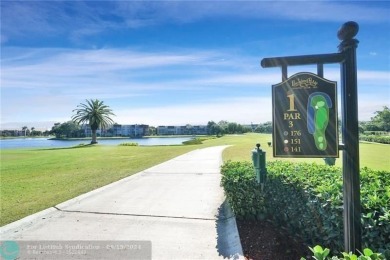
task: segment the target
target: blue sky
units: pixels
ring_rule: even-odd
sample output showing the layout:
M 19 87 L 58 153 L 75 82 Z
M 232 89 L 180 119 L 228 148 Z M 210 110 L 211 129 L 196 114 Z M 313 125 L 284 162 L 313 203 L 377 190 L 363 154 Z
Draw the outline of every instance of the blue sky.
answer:
M 270 121 L 272 117 L 271 85 L 279 83 L 281 78 L 280 68 L 263 69 L 259 66 L 260 60 L 266 57 L 329 53 L 337 52 L 339 41 L 336 36 L 337 31 L 344 22 L 351 20 L 359 22 L 360 30 L 356 38 L 360 41 L 357 51 L 359 106 L 359 120 L 369 120 L 375 112 L 390 104 L 390 2 L 386 1 L 156 1 L 9 1 L 1 0 L 1 128 L 19 128 L 24 125 L 43 129 L 51 128 L 54 122 L 64 122 L 70 120 L 74 108 L 86 99 L 97 98 L 102 100 L 114 110 L 116 122 L 124 124 L 174 125 L 189 124 L 206 124 L 210 120 L 218 121 L 225 120 L 246 124 Z M 325 65 L 325 78 L 339 81 L 339 65 Z M 314 66 L 289 67 L 289 75 L 302 71 L 316 72 Z

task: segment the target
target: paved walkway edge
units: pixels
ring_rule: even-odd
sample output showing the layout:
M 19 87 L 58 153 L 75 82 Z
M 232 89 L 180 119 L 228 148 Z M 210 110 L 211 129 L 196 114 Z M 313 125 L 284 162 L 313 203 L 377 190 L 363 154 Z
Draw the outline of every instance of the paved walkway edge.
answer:
M 141 171 L 132 175 L 119 180 L 101 187 L 96 189 L 80 195 L 76 197 L 63 202 L 52 207 L 46 209 L 25 217 L 19 220 L 10 223 L 1 227 L 0 228 L 0 235 L 7 233 L 11 233 L 15 230 L 19 230 L 24 228 L 28 226 L 37 220 L 44 218 L 52 214 L 53 213 L 59 211 L 63 206 L 70 205 L 79 201 L 92 195 L 103 191 L 113 186 L 118 185 L 131 179 L 137 177 L 137 175 L 141 174 L 145 171 Z
M 10 234 L 18 234 L 24 230 L 28 230 L 36 223 L 44 219 L 48 219 L 59 214 L 65 208 L 70 205 L 74 205 L 87 198 L 117 186 L 141 177 L 148 173 L 148 170 L 161 164 L 149 168 L 117 181 L 88 192 L 49 208 L 33 214 L 6 225 L 0 228 L 0 239 L 3 240 L 8 237 L 14 237 Z M 218 214 L 216 215 L 217 243 L 217 249 L 220 257 L 231 259 L 243 259 L 243 252 L 239 234 L 235 217 L 227 201 L 225 200 L 218 210 Z M 184 154 L 162 163 L 162 164 L 179 159 L 187 154 Z M 222 155 L 220 155 L 219 160 L 220 164 L 222 164 Z
M 242 247 L 235 217 L 228 202 L 226 200 L 222 206 L 221 214 L 220 214 L 218 222 L 218 239 L 217 244 L 221 254 L 225 256 L 229 256 L 229 259 L 244 259 Z

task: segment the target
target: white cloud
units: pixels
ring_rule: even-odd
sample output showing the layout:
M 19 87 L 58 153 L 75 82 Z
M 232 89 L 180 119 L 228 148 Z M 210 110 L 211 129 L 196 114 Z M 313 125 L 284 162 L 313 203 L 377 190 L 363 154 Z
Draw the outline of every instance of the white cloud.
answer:
M 382 82 L 388 85 L 390 84 L 390 71 L 373 71 L 363 70 L 359 70 L 357 76 L 358 76 L 358 80 L 367 80 L 371 81 L 375 80 L 378 84 L 378 82 Z
M 219 100 L 178 105 L 173 103 L 172 105 L 151 107 L 141 107 L 133 109 L 124 108 L 115 110 L 116 116 L 114 121 L 124 124 L 131 124 L 135 123 L 142 124 L 147 124 L 155 126 L 164 125 L 207 124 L 208 121 L 212 120 L 216 122 L 223 120 L 245 124 L 265 122 L 272 120 L 272 101 L 271 97 L 243 97 L 233 98 L 223 98 Z M 374 114 L 374 112 L 382 110 L 385 105 L 390 106 L 390 102 L 377 102 L 377 97 L 374 95 L 359 98 L 359 104 L 358 108 L 359 120 L 364 121 L 369 120 Z
M 145 19 L 145 24 L 156 24 L 158 22 L 173 22 L 186 23 L 195 21 L 206 18 L 231 17 L 263 19 L 271 20 L 276 19 L 281 20 L 285 19 L 289 20 L 308 21 L 341 21 L 354 20 L 372 22 L 382 22 L 388 20 L 388 11 L 384 5 L 380 7 L 357 2 L 353 3 L 347 2 L 323 1 L 165 1 L 137 3 L 130 1 L 123 1 L 118 4 L 117 9 L 121 16 L 131 20 L 136 18 L 139 25 L 143 20 L 139 17 L 153 17 L 154 22 L 151 23 L 150 19 Z
M 228 54 L 230 50 L 198 50 L 194 49 L 166 52 L 154 52 L 110 49 L 92 50 L 40 49 L 6 48 L 2 59 L 1 83 L 2 123 L 18 121 L 40 120 L 45 121 L 68 121 L 76 105 L 88 98 L 97 98 L 105 101 L 114 108 L 121 123 L 180 124 L 187 122 L 195 124 L 208 120 L 226 120 L 244 123 L 267 121 L 271 119 L 271 85 L 279 83 L 281 79 L 280 69 L 262 69 L 252 64 L 258 64 L 257 58 L 238 56 L 237 58 Z M 359 110 L 361 120 L 368 120 L 373 112 L 390 103 L 389 98 L 390 71 L 378 71 L 358 70 Z M 339 68 L 325 68 L 325 77 L 339 82 Z M 301 69 L 295 68 L 288 72 L 290 76 Z M 374 88 L 377 98 L 371 97 Z M 381 96 L 382 103 L 377 101 Z
M 358 104 L 358 116 L 360 121 L 368 121 L 373 117 L 375 116 L 374 112 L 378 111 L 382 111 L 384 106 L 390 107 L 390 98 L 389 94 L 386 101 L 386 98 L 381 98 L 382 101 L 378 101 L 378 96 L 374 94 L 366 94 L 366 95 L 359 97 Z
M 83 96 L 89 93 L 97 94 L 103 97 L 113 97 L 115 92 L 123 97 L 144 95 L 145 91 L 183 88 L 182 84 L 190 87 L 188 81 L 172 79 L 178 76 L 186 78 L 206 76 L 204 72 L 198 75 L 205 67 L 221 68 L 227 65 L 215 61 L 217 53 L 198 51 L 190 51 L 182 54 L 175 52 L 169 53 L 135 52 L 131 50 L 119 50 L 111 49 L 80 51 L 82 50 L 64 50 L 58 49 L 38 50 L 30 49 L 26 50 L 19 48 L 4 48 L 5 50 L 9 49 L 8 53 L 18 53 L 17 56 L 2 57 L 2 89 L 12 91 L 15 96 L 17 92 L 34 90 L 35 94 L 49 93 L 73 96 Z M 184 73 L 187 75 L 177 75 Z M 176 71 L 176 75 L 172 75 Z
M 388 22 L 388 16 L 389 10 L 388 5 L 383 4 L 379 6 L 380 1 L 374 2 L 369 5 L 363 2 L 305 1 L 190 1 L 102 1 L 2 1 L 2 33 L 6 38 L 23 37 L 30 35 L 50 37 L 55 36 L 65 37 L 77 44 L 86 38 L 100 33 L 104 31 L 113 31 L 128 28 L 132 29 L 141 27 L 175 23 L 188 23 L 197 21 L 207 18 L 250 18 L 269 22 L 270 20 L 319 21 L 343 22 L 349 20 L 354 20 L 362 22 L 379 23 Z
M 227 85 L 248 86 L 253 85 L 259 87 L 266 85 L 270 86 L 271 85 L 277 83 L 276 80 L 281 78 L 280 73 L 263 71 L 257 71 L 259 72 L 247 73 L 237 73 L 232 75 L 228 73 L 224 75 L 205 78 L 194 82 L 202 84 L 207 84 L 216 85 L 220 84 Z
M 250 97 L 238 97 L 240 98 L 224 99 L 213 102 L 178 105 L 173 104 L 169 106 L 155 107 L 146 107 L 134 109 L 124 109 L 116 111 L 116 121 L 124 124 L 132 122 L 149 124 L 154 126 L 163 125 L 207 124 L 208 121 L 212 120 L 216 122 L 223 120 L 245 124 L 264 122 L 271 121 L 272 115 L 272 103 L 270 98 Z

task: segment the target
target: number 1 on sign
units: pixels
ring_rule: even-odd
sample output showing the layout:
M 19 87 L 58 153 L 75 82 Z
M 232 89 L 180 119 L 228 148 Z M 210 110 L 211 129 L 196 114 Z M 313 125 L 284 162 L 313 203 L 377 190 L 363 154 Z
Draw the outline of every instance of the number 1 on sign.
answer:
M 289 97 L 290 106 L 289 110 L 286 111 L 297 111 L 295 108 L 295 104 L 294 99 L 295 101 L 295 95 L 293 94 L 287 95 L 288 99 Z

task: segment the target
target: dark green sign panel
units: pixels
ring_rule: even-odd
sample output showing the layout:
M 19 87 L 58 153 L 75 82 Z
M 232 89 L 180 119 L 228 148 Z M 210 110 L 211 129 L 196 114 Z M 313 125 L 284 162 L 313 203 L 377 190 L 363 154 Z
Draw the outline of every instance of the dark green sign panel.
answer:
M 338 157 L 337 97 L 337 91 L 336 82 L 322 78 L 312 73 L 302 72 L 294 75 L 283 82 L 272 86 L 273 106 L 273 147 L 274 157 L 316 157 L 320 158 L 329 157 Z

